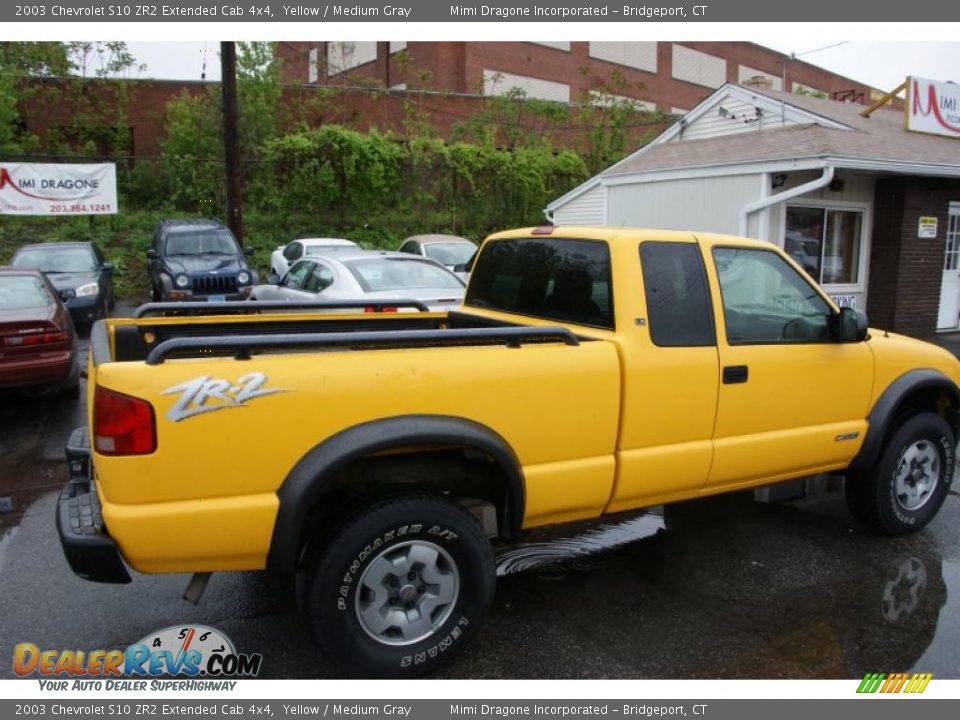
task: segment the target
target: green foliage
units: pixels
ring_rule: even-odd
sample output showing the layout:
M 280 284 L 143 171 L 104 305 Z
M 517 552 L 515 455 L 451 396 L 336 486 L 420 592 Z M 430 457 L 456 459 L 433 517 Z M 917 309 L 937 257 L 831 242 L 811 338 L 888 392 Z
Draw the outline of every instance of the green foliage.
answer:
M 168 179 L 169 185 L 166 195 L 171 206 L 182 211 L 197 212 L 204 208 L 222 216 L 225 201 L 224 190 L 223 147 L 218 88 L 210 85 L 204 93 L 192 94 L 185 90 L 167 104 L 166 135 L 160 143 L 162 152 L 160 177 Z

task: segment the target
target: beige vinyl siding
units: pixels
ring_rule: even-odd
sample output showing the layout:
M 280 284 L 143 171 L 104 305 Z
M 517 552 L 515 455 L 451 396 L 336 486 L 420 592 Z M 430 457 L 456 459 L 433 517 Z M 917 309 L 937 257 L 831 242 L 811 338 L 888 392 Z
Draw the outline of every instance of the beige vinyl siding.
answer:
M 603 186 L 597 185 L 554 211 L 553 218 L 555 225 L 606 225 L 606 190 Z
M 727 135 L 752 132 L 770 128 L 781 128 L 799 124 L 791 119 L 782 120 L 780 114 L 766 110 L 756 123 L 757 113 L 756 106 L 727 96 L 716 107 L 709 110 L 687 126 L 682 133 L 669 141 L 674 142 L 718 137 Z M 720 111 L 721 106 L 726 112 L 726 117 Z
M 638 183 L 607 187 L 607 224 L 614 226 L 634 226 L 737 234 L 739 230 L 739 211 L 746 204 L 759 198 L 759 174 L 666 181 L 653 183 Z

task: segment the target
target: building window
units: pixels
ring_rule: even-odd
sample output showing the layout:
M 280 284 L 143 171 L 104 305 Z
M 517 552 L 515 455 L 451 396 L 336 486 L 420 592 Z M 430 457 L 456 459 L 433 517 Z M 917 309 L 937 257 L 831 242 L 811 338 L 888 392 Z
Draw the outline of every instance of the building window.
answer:
M 863 218 L 863 212 L 858 210 L 846 210 L 816 207 L 787 206 L 784 249 L 814 280 L 824 285 L 859 284 Z

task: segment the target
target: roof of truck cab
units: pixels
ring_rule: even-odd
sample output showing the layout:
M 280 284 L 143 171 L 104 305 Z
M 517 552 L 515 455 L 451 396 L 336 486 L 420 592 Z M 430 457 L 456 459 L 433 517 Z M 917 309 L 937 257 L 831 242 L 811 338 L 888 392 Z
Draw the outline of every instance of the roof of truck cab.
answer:
M 546 240 L 553 239 L 581 239 L 606 241 L 611 244 L 632 243 L 643 241 L 680 242 L 689 242 L 697 240 L 711 244 L 730 244 L 767 249 L 774 247 L 770 242 L 737 236 L 695 231 L 682 231 L 653 228 L 561 225 L 530 227 L 499 232 L 489 236 L 488 240 L 527 238 Z

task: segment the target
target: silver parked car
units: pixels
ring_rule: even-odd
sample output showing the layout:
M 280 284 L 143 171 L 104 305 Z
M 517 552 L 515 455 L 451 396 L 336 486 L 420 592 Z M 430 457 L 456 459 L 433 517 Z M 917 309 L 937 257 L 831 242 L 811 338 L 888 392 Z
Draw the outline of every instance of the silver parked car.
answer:
M 450 310 L 461 304 L 465 289 L 464 283 L 455 275 L 443 267 L 427 259 L 397 252 L 360 251 L 347 255 L 310 257 L 295 262 L 282 278 L 270 276 L 272 283 L 255 287 L 251 295 L 252 300 L 282 300 L 303 302 L 313 300 L 366 300 L 400 299 L 421 301 L 431 310 Z
M 455 273 L 463 280 L 467 279 L 465 271 L 455 269 L 459 266 L 464 266 L 471 260 L 477 249 L 477 245 L 473 241 L 459 236 L 442 234 L 423 234 L 409 237 L 400 245 L 399 252 L 407 253 L 426 257 L 444 266 Z

